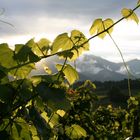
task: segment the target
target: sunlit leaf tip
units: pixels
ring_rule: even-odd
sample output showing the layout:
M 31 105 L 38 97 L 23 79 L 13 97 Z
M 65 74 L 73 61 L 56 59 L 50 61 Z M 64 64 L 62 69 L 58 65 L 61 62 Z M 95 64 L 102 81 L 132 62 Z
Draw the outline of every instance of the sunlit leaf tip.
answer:
M 72 124 L 74 125 L 71 125 L 71 127 L 66 127 L 65 130 L 66 128 L 65 132 L 66 130 L 66 135 L 70 137 L 72 139 L 79 139 L 83 137 L 87 137 L 87 132 L 84 130 L 86 129 L 84 129 L 80 126 L 76 124 Z
M 138 0 L 137 4 L 139 7 L 140 3 L 140 0 Z
M 94 20 L 92 25 L 90 29 L 91 30 L 89 30 L 91 35 L 95 34 L 97 31 L 99 25 L 100 27 L 100 25 L 102 21 L 102 19 L 100 18 L 98 19 L 95 20 L 95 22 Z
M 113 31 L 113 27 L 112 29 L 114 23 L 112 19 L 108 18 L 103 21 L 100 17 L 99 19 L 96 19 L 93 23 L 89 31 L 91 35 L 95 34 L 99 34 L 98 37 L 102 38 L 102 39 L 106 36 L 108 30 L 108 32 L 109 33 L 111 33 Z M 107 30 L 106 32 L 105 30 Z
M 73 44 L 70 38 L 67 33 L 63 33 L 63 34 L 58 35 L 54 41 L 52 45 L 52 54 L 58 52 L 59 51 L 63 51 L 71 49 L 73 46 Z
M 124 7 L 121 11 L 122 16 L 127 19 L 133 20 L 134 21 L 138 24 L 139 23 L 139 19 L 135 13 L 134 14 L 133 10 L 125 8 Z
M 65 77 L 69 83 L 70 84 L 72 85 L 75 81 L 79 79 L 79 77 L 78 72 L 70 65 L 68 64 L 64 66 L 63 72 L 65 76 Z M 61 70 L 63 66 L 64 65 L 58 64 L 57 63 L 56 67 L 58 71 L 62 71 Z

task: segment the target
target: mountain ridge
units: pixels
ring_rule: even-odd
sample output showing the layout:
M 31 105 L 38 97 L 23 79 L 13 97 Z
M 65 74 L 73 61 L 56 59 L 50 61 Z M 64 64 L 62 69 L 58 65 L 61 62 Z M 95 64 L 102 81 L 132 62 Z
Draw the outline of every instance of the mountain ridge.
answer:
M 125 79 L 127 79 L 127 72 L 125 67 L 123 63 L 120 63 L 112 62 L 101 57 L 89 54 L 86 54 L 76 60 L 76 68 L 79 74 L 80 79 L 78 80 L 82 81 L 85 80 L 100 81 L 117 81 Z M 133 59 L 131 60 L 126 62 L 127 65 L 129 70 L 135 77 L 140 78 L 140 60 L 138 59 Z M 56 64 L 59 63 L 63 63 L 63 60 L 59 60 L 57 57 L 53 57 L 53 58 L 45 60 L 43 63 L 49 67 L 53 72 L 56 72 L 57 71 L 55 67 Z M 36 66 L 39 67 L 37 70 L 32 72 L 32 75 L 37 74 L 43 74 L 45 73 L 44 69 L 41 69 L 40 66 Z M 73 65 L 73 63 L 69 63 L 72 65 Z M 133 78 L 132 76 L 131 78 Z
M 91 79 L 89 80 L 106 81 L 111 81 L 109 80 L 115 81 L 122 80 L 127 78 L 127 72 L 125 67 L 123 63 L 118 63 L 109 61 L 101 57 L 96 56 L 87 54 L 89 55 L 84 55 L 83 58 L 79 59 L 77 66 L 78 69 L 80 69 L 79 74 L 85 75 Z M 138 59 L 135 59 L 131 60 L 126 62 L 126 63 L 130 72 L 136 77 L 140 78 L 140 60 Z M 94 72 L 96 68 L 97 69 L 100 70 L 96 73 Z M 89 69 L 84 69 L 87 68 Z M 132 76 L 131 78 L 133 78 Z M 84 78 L 83 80 L 85 80 Z M 90 73 L 90 76 L 89 75 Z M 81 78 L 82 80 L 82 77 Z

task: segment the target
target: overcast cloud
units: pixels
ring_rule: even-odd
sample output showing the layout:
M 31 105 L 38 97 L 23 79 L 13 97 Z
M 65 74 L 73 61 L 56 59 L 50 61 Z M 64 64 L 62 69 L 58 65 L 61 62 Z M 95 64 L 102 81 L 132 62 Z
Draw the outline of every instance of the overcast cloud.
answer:
M 0 41 L 7 41 L 12 42 L 12 38 L 14 43 L 18 43 L 19 40 L 14 39 L 17 36 L 26 36 L 31 35 L 29 37 L 33 36 L 33 37 L 38 35 L 40 34 L 44 34 L 46 33 L 48 37 L 53 38 L 58 34 L 62 32 L 69 31 L 73 29 L 77 28 L 86 34 L 93 20 L 100 17 L 101 18 L 107 18 L 109 17 L 115 19 L 115 20 L 120 18 L 121 16 L 120 12 L 122 8 L 126 7 L 129 8 L 134 8 L 136 5 L 137 0 L 0 0 L 0 8 L 5 8 L 5 12 L 2 16 L 1 14 L 1 19 L 9 22 L 14 25 L 14 28 L 10 27 L 9 26 L 2 23 L 0 23 Z M 133 38 L 127 34 L 121 35 L 120 36 L 119 32 L 117 37 L 122 39 L 124 37 L 125 39 L 128 38 L 133 41 L 140 40 L 140 31 L 138 31 L 138 33 Z M 135 44 L 135 45 L 138 51 L 139 46 Z M 119 47 L 124 47 L 123 50 L 127 45 L 123 45 Z M 140 13 L 140 10 L 138 10 L 137 13 Z M 95 50 L 96 53 L 100 50 Z M 103 56 L 107 55 L 106 52 Z M 133 42 L 129 43 L 133 45 Z M 123 44 L 122 42 L 119 44 Z M 110 52 L 109 50 L 108 53 Z
M 47 32 L 46 27 L 50 28 L 50 22 L 55 19 L 57 19 L 57 21 L 54 26 L 53 24 L 52 31 L 54 27 L 58 27 L 62 20 L 68 20 L 73 23 L 73 20 L 80 22 L 84 24 L 90 24 L 93 19 L 101 17 L 104 18 L 109 17 L 114 18 L 118 18 L 120 15 L 120 10 L 124 7 L 134 7 L 136 2 L 135 1 L 135 0 L 105 0 L 9 0 L 0 0 L 0 6 L 5 9 L 4 18 L 2 18 L 7 20 L 15 26 L 15 29 L 11 29 L 7 27 L 1 29 L 0 35 L 7 34 L 7 32 L 15 34 L 20 34 L 34 32 L 39 33 L 37 32 L 42 31 L 42 28 L 38 29 L 39 27 L 43 26 L 44 28 L 43 30 Z

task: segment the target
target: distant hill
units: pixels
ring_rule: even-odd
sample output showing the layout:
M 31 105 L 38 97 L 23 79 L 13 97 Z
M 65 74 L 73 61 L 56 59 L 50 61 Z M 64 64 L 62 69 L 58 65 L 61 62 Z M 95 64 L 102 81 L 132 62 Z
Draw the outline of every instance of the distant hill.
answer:
M 77 70 L 79 73 L 80 79 L 79 79 L 80 81 L 88 79 L 94 81 L 115 81 L 123 80 L 123 79 L 127 78 L 127 73 L 123 63 L 119 63 L 111 62 L 107 60 L 97 56 L 92 55 L 88 55 L 86 54 L 79 58 L 76 62 L 76 66 Z M 126 62 L 128 67 L 129 71 L 138 78 L 140 78 L 140 60 L 136 59 Z M 62 61 L 64 60 L 59 60 L 58 58 L 54 57 L 51 58 L 46 60 L 43 63 L 52 69 L 53 72 L 56 72 L 55 64 L 64 62 Z M 32 74 L 43 74 L 44 72 L 44 71 L 41 67 L 37 66 L 38 68 L 37 70 L 32 72 Z
M 83 55 L 83 57 L 77 61 L 77 69 L 79 70 L 80 78 L 81 80 L 85 80 L 84 77 L 87 78 L 91 79 L 89 80 L 106 81 L 111 81 L 109 80 L 116 81 L 122 80 L 126 78 L 127 78 L 127 73 L 123 63 L 119 63 L 111 62 L 100 57 L 92 55 Z M 140 60 L 136 59 L 132 60 L 129 61 L 125 63 L 127 64 L 129 70 L 135 77 L 140 78 Z M 133 76 L 132 78 L 134 78 Z

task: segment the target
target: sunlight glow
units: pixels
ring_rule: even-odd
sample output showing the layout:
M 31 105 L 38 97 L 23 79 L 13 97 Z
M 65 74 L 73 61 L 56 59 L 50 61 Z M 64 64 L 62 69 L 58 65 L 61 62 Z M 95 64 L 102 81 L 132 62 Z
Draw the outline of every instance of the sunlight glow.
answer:
M 136 58 L 140 59 L 140 45 L 139 47 L 140 41 L 140 25 L 137 25 L 135 22 L 131 21 L 122 21 L 122 22 L 115 26 L 113 31 L 112 36 L 121 50 L 124 55 L 124 57 L 127 61 L 128 60 Z M 116 62 L 121 61 L 121 59 L 120 55 L 117 50 L 115 46 L 109 36 L 106 36 L 103 40 L 99 38 L 95 38 L 91 41 L 90 46 L 90 52 L 95 55 L 103 57 L 109 60 L 115 61 Z
M 76 29 L 82 31 L 87 37 L 91 37 L 90 36 L 88 31 L 90 27 L 90 25 L 85 25 L 77 20 L 76 22 L 76 20 L 72 22 L 66 19 L 59 21 L 59 19 L 53 19 L 48 22 L 47 21 L 49 19 L 40 19 L 38 25 L 41 25 L 43 26 L 38 26 L 37 31 L 29 34 L 15 35 L 8 36 L 0 39 L 0 43 L 7 43 L 11 46 L 10 47 L 14 48 L 14 45 L 18 43 L 19 44 L 25 43 L 29 40 L 33 38 L 37 41 L 42 38 L 46 38 L 50 40 L 51 41 L 53 41 L 57 35 L 66 32 L 70 33 L 71 30 Z M 128 60 L 136 58 L 140 59 L 140 45 L 139 47 L 140 41 L 140 25 L 137 25 L 135 22 L 131 21 L 124 20 L 115 26 L 112 35 L 121 50 L 123 54 L 125 59 Z M 87 53 L 93 53 L 91 54 L 96 55 L 107 59 L 113 61 L 117 62 L 122 61 L 119 53 L 118 52 L 109 36 L 106 36 L 103 40 L 97 37 L 90 41 L 90 51 Z M 45 26 L 47 26 L 46 28 L 46 32 L 41 32 L 44 30 L 43 27 L 45 28 Z M 56 25 L 57 20 L 60 23 Z M 47 25 L 43 25 L 47 22 L 48 26 Z

